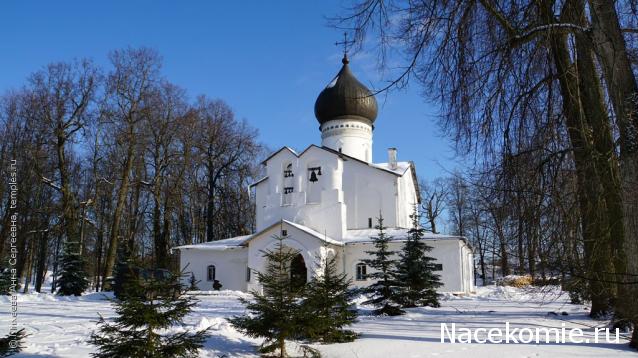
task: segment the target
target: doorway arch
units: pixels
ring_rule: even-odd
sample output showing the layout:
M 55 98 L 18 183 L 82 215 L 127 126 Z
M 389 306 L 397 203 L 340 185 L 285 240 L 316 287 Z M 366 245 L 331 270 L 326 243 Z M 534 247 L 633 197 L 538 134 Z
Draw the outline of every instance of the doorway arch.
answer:
M 306 284 L 307 280 L 307 269 L 305 261 L 302 254 L 299 253 L 292 259 L 290 269 L 291 286 L 296 287 L 300 287 Z

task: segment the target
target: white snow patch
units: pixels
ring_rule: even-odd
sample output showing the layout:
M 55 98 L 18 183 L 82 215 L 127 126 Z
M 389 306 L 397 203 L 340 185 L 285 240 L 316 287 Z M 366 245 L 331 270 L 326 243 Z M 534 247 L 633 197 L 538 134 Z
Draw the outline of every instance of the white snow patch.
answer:
M 463 296 L 443 295 L 441 308 L 420 308 L 408 309 L 406 315 L 395 317 L 378 317 L 370 315 L 372 307 L 364 305 L 365 297 L 361 296 L 356 299 L 361 314 L 358 321 L 352 328 L 362 335 L 357 341 L 345 344 L 313 345 L 326 357 L 348 358 L 353 357 L 423 357 L 436 356 L 472 358 L 503 357 L 635 357 L 635 351 L 628 350 L 625 339 L 621 344 L 462 344 L 440 343 L 440 323 L 447 322 L 470 328 L 484 328 L 502 327 L 506 321 L 517 327 L 560 327 L 564 323 L 567 328 L 580 328 L 590 337 L 595 326 L 604 326 L 609 322 L 589 320 L 586 306 L 569 304 L 568 299 L 558 287 L 550 286 L 540 289 L 522 289 L 511 287 L 489 286 L 477 288 L 476 294 Z M 114 312 L 110 301 L 100 293 L 92 293 L 77 297 L 62 297 L 49 294 L 18 294 L 18 324 L 28 331 L 25 350 L 15 357 L 88 357 L 96 349 L 87 342 L 91 333 L 95 329 L 99 311 L 107 320 L 113 318 Z M 247 337 L 235 329 L 227 320 L 231 317 L 243 314 L 246 310 L 238 298 L 250 298 L 247 293 L 235 291 L 192 291 L 200 301 L 182 325 L 166 330 L 172 332 L 209 328 L 210 335 L 200 352 L 199 357 L 259 357 L 256 348 L 262 340 Z M 0 334 L 5 334 L 9 326 L 10 297 L 0 297 L 3 309 L 0 313 L 0 325 L 4 330 Z M 289 347 L 291 352 L 299 348 L 292 342 Z

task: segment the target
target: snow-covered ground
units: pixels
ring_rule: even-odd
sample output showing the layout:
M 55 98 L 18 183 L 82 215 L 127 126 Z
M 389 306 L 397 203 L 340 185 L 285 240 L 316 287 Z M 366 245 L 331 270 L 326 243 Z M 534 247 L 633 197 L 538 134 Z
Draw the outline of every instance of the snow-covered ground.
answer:
M 445 296 L 440 309 L 423 308 L 409 309 L 407 315 L 396 317 L 376 317 L 369 315 L 370 307 L 360 306 L 361 316 L 353 328 L 362 335 L 353 343 L 314 346 L 326 357 L 384 357 L 473 357 L 637 357 L 636 352 L 628 349 L 626 340 L 622 337 L 620 344 L 607 343 L 525 344 L 485 344 L 441 343 L 441 323 L 456 323 L 457 327 L 472 328 L 504 328 L 507 321 L 514 327 L 553 327 L 580 328 L 591 341 L 594 327 L 606 324 L 588 319 L 586 306 L 566 304 L 567 298 L 553 290 L 534 291 L 509 287 L 490 286 L 478 289 L 477 294 L 466 297 Z M 26 327 L 30 335 L 26 341 L 26 349 L 15 357 L 87 357 L 95 350 L 87 341 L 99 314 L 109 318 L 114 314 L 110 304 L 101 293 L 93 293 L 77 298 L 56 297 L 50 294 L 25 294 L 19 296 L 19 325 Z M 224 318 L 243 313 L 243 306 L 237 299 L 247 295 L 239 292 L 223 291 L 219 292 L 202 292 L 197 295 L 201 301 L 186 322 L 187 328 L 212 327 L 201 357 L 257 357 L 255 347 L 260 341 L 246 337 L 232 328 Z M 2 308 L 0 315 L 0 328 L 4 334 L 8 328 L 10 297 L 0 297 Z

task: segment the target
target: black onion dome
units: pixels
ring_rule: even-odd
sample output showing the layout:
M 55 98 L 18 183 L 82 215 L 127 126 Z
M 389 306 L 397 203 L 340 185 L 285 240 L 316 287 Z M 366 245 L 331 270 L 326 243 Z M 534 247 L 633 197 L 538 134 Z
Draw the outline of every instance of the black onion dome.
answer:
M 342 59 L 343 66 L 332 82 L 319 94 L 314 107 L 315 115 L 320 124 L 342 117 L 348 117 L 368 120 L 371 124 L 376 120 L 378 109 L 376 100 L 368 88 L 358 81 L 349 69 L 347 56 Z

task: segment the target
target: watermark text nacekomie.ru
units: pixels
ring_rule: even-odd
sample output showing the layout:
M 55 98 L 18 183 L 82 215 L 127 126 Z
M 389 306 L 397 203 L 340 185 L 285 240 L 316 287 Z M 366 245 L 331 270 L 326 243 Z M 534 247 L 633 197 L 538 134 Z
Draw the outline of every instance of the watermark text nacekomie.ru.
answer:
M 618 328 L 613 336 L 608 328 L 595 327 L 593 339 L 586 338 L 582 329 L 578 328 L 566 328 L 564 322 L 559 329 L 546 327 L 538 328 L 515 328 L 511 327 L 509 322 L 506 322 L 504 329 L 499 327 L 489 328 L 473 328 L 457 327 L 455 323 L 451 323 L 451 327 L 446 323 L 441 323 L 441 343 L 476 343 L 481 344 L 490 343 L 497 344 L 504 343 L 508 344 L 547 343 L 556 343 L 560 344 L 571 343 L 597 343 L 601 342 L 612 343 L 620 343 L 620 333 Z

